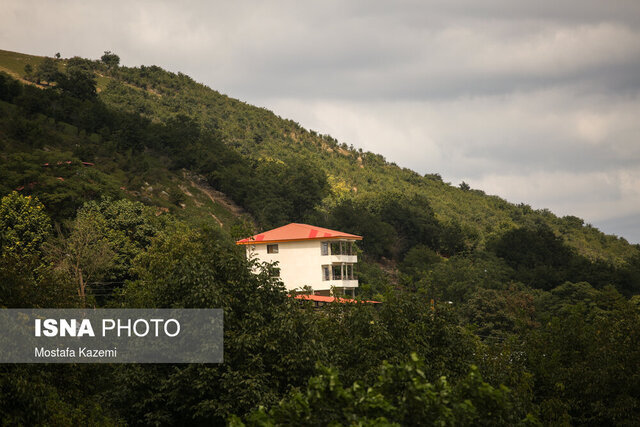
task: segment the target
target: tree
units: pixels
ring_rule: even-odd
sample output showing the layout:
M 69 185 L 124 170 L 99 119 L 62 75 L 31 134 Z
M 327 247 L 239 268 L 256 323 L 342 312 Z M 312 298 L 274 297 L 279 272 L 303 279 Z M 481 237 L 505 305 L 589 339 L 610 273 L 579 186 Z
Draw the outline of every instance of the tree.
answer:
M 509 334 L 522 333 L 538 325 L 535 319 L 534 297 L 530 290 L 520 286 L 520 290 L 514 283 L 506 290 L 501 290 L 481 288 L 476 290 L 472 297 L 462 305 L 461 313 L 464 317 L 465 323 L 472 325 L 474 332 L 485 338 L 497 336 L 503 338 Z
M 590 297 L 572 306 L 568 304 L 562 308 L 562 316 L 554 317 L 540 328 L 532 331 L 526 338 L 523 350 L 527 356 L 528 370 L 534 374 L 534 391 L 535 399 L 540 408 L 540 417 L 546 425 L 635 425 L 640 417 L 640 379 L 637 368 L 640 364 L 640 311 L 609 286 L 599 294 L 598 300 L 609 300 L 606 307 L 598 307 L 589 302 Z M 585 289 L 575 289 L 578 293 L 583 294 Z
M 110 51 L 104 51 L 104 53 L 101 57 L 101 61 L 110 68 L 117 68 L 120 62 L 120 60 L 119 56 L 114 53 Z
M 182 190 L 181 189 L 172 187 L 169 191 L 168 193 L 170 202 L 175 205 L 178 206 L 183 205 L 186 200 L 186 196 Z
M 34 293 L 38 290 L 37 284 L 41 278 L 45 266 L 41 250 L 44 243 L 50 234 L 51 228 L 50 220 L 44 211 L 44 206 L 36 199 L 29 196 L 23 196 L 14 191 L 0 200 L 0 305 L 19 307 L 28 305 L 36 299 Z
M 433 211 L 426 197 L 418 194 L 408 195 L 396 192 L 391 192 L 373 197 L 365 201 L 366 208 L 380 220 L 393 227 L 396 233 L 396 238 L 391 247 L 387 249 L 394 258 L 399 259 L 412 247 L 418 244 L 423 244 L 437 251 L 440 244 L 441 226 L 436 219 Z
M 489 246 L 495 254 L 504 259 L 510 266 L 516 270 L 516 279 L 534 287 L 548 290 L 570 279 L 570 270 L 571 264 L 575 257 L 571 249 L 565 245 L 561 237 L 556 236 L 551 228 L 545 224 L 539 224 L 535 227 L 513 229 L 504 233 L 502 237 L 495 241 L 490 242 Z
M 97 92 L 96 88 L 97 84 L 96 80 L 93 78 L 93 74 L 75 68 L 71 68 L 65 73 L 60 73 L 58 80 L 58 86 L 62 91 L 71 95 L 77 98 L 91 100 L 96 98 Z
M 363 236 L 363 240 L 360 243 L 365 254 L 373 258 L 388 257 L 392 255 L 393 242 L 397 240 L 397 233 L 393 226 L 381 220 L 379 216 L 374 214 L 361 203 L 347 199 L 342 202 L 332 209 L 329 216 L 327 226 L 333 228 L 358 235 Z
M 418 287 L 424 289 L 430 298 L 434 298 L 438 301 L 451 301 L 455 304 L 462 304 L 469 300 L 478 288 L 505 289 L 514 275 L 514 271 L 507 265 L 505 261 L 490 253 L 482 252 L 477 252 L 465 256 L 461 254 L 451 257 L 448 262 L 434 264 L 426 276 L 418 282 Z
M 329 195 L 329 186 L 325 172 L 319 168 L 300 159 L 294 158 L 284 162 L 271 159 L 258 161 L 254 169 L 250 171 L 251 175 L 249 183 L 251 187 L 244 201 L 248 209 L 264 227 L 274 227 L 283 225 L 289 222 L 299 222 L 315 208 L 325 196 Z
M 0 256 L 4 259 L 9 258 L 17 262 L 28 259 L 38 254 L 43 244 L 47 238 L 51 230 L 50 220 L 44 211 L 44 207 L 37 199 L 30 196 L 23 196 L 15 191 L 1 199 L 0 204 Z
M 69 237 L 60 236 L 58 243 L 51 247 L 51 253 L 58 262 L 57 268 L 69 275 L 77 287 L 77 291 L 83 306 L 86 306 L 87 288 L 90 281 L 99 279 L 108 269 L 114 265 L 116 254 L 113 249 L 112 239 L 108 237 L 106 220 L 103 215 L 96 211 L 86 207 L 79 210 L 77 215 L 71 226 Z
M 337 425 L 362 425 L 371 426 L 392 425 L 423 426 L 458 426 L 462 425 L 495 426 L 536 425 L 537 421 L 534 416 L 518 410 L 511 392 L 506 386 L 494 387 L 484 382 L 476 367 L 472 366 L 466 377 L 452 385 L 444 376 L 430 382 L 424 373 L 428 370 L 416 354 L 412 354 L 409 362 L 398 364 L 383 363 L 378 378 L 371 387 L 365 387 L 357 381 L 350 387 L 343 387 L 336 369 L 320 367 L 320 375 L 310 379 L 305 391 L 294 391 L 270 410 L 261 407 L 245 418 L 246 424 L 238 417 L 232 417 L 229 424 L 235 427 L 243 426 L 296 425 L 314 426 Z
M 34 71 L 32 65 L 30 64 L 26 64 L 24 68 L 25 75 L 25 79 L 30 81 L 31 80 L 33 79 L 33 75 Z
M 37 66 L 36 75 L 38 85 L 41 81 L 45 81 L 48 84 L 52 83 L 56 81 L 59 73 L 57 65 L 54 59 L 49 57 L 45 57 L 41 63 Z
M 414 352 L 426 362 L 429 380 L 434 380 L 443 375 L 455 379 L 465 374 L 475 352 L 475 342 L 470 335 L 457 326 L 454 310 L 447 304 L 439 305 L 432 310 L 426 297 L 415 293 L 395 291 L 384 294 L 384 304 L 334 304 L 323 309 L 323 316 L 317 320 L 323 333 L 322 341 L 328 350 L 331 364 L 341 370 L 342 379 L 349 382 L 360 381 L 366 384 L 372 383 L 379 373 L 378 369 L 383 360 L 395 364 L 406 360 L 407 355 Z
M 417 280 L 421 276 L 427 272 L 436 264 L 442 261 L 442 258 L 431 249 L 423 245 L 416 245 L 408 251 L 403 260 L 399 265 L 399 268 L 401 272 L 410 276 Z
M 8 76 L 7 74 L 0 72 L 0 100 L 11 102 L 18 96 L 22 93 L 22 85 L 16 80 Z

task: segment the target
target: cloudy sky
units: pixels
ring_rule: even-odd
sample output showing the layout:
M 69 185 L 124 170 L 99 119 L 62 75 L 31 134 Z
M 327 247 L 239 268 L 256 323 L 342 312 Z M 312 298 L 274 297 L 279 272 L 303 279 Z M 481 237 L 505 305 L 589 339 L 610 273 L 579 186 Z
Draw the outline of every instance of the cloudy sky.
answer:
M 551 210 L 558 215 L 577 215 L 606 231 L 640 244 L 640 2 L 636 0 L 492 1 L 260 1 L 59 1 L 3 0 L 0 22 L 0 48 L 34 54 L 97 57 L 106 49 L 118 53 L 124 65 L 156 64 L 173 71 L 181 71 L 223 93 L 263 107 L 354 146 L 386 155 L 387 159 L 422 173 L 440 173 L 446 181 L 456 184 L 464 180 L 472 186 L 514 202 Z

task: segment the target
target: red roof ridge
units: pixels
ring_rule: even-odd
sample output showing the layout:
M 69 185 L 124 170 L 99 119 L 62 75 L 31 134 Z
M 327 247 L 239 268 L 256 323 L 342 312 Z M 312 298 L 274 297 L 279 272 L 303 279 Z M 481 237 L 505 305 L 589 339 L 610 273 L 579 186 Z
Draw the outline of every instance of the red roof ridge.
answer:
M 238 240 L 236 244 L 245 244 L 275 242 L 282 242 L 306 240 L 335 239 L 363 240 L 361 236 L 302 223 L 291 223 L 286 225 L 260 233 L 245 239 Z

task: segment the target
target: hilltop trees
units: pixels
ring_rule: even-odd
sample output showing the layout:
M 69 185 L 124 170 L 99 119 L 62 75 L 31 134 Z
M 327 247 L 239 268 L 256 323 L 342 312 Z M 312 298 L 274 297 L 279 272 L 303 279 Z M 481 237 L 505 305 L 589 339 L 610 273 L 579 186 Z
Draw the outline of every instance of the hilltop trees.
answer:
M 104 53 L 101 57 L 101 61 L 110 68 L 117 68 L 120 62 L 120 57 L 114 53 L 110 51 L 104 51 Z

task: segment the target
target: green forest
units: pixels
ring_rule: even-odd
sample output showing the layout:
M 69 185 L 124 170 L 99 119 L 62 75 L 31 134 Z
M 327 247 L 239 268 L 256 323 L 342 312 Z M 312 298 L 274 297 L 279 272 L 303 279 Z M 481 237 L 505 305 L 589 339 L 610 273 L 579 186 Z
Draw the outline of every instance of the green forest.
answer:
M 0 364 L 0 425 L 230 425 L 234 426 L 317 425 L 407 426 L 420 425 L 639 425 L 640 406 L 640 246 L 606 234 L 575 216 L 558 217 L 551 212 L 508 202 L 465 184 L 446 183 L 437 172 L 422 175 L 287 119 L 216 92 L 181 73 L 168 72 L 156 66 L 124 67 L 115 53 L 105 51 L 100 60 L 34 56 L 0 50 L 0 308 L 222 308 L 224 312 L 224 364 Z M 267 265 L 248 260 L 236 240 L 292 222 L 301 222 L 360 235 L 357 299 L 378 300 L 383 304 L 331 304 L 320 310 L 291 298 Z

